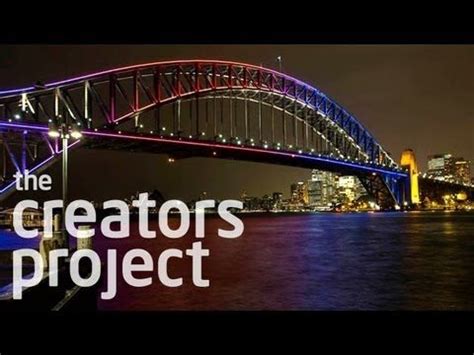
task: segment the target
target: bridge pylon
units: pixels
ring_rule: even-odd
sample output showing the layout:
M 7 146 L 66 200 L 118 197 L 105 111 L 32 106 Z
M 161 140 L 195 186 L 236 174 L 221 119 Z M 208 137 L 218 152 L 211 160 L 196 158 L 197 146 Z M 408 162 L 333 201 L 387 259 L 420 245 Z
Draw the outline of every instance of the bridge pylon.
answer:
M 420 199 L 418 177 L 418 169 L 417 165 L 414 151 L 411 149 L 407 149 L 402 152 L 400 165 L 408 170 L 409 174 L 408 185 L 409 199 L 408 200 L 409 204 L 415 205 L 420 203 Z

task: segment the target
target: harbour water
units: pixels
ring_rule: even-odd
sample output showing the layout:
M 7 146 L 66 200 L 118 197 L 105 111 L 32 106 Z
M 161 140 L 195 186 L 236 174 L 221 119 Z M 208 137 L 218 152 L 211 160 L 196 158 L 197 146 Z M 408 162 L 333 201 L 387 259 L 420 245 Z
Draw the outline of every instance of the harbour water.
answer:
M 243 235 L 235 240 L 217 237 L 217 229 L 230 227 L 216 216 L 207 216 L 205 239 L 195 239 L 193 226 L 187 235 L 180 239 L 169 239 L 159 234 L 156 239 L 144 239 L 139 236 L 137 223 L 133 221 L 131 237 L 118 240 L 105 239 L 99 235 L 94 238 L 94 248 L 105 261 L 107 248 L 117 249 L 119 262 L 128 249 L 143 248 L 151 254 L 155 263 L 162 251 L 169 248 L 188 249 L 194 242 L 202 240 L 204 248 L 210 249 L 210 256 L 203 258 L 203 277 L 210 280 L 210 288 L 199 288 L 193 285 L 191 258 L 172 259 L 169 270 L 170 277 L 183 277 L 183 286 L 175 288 L 164 287 L 159 281 L 155 264 L 154 272 L 134 272 L 137 277 L 152 276 L 152 285 L 141 288 L 129 287 L 122 278 L 121 264 L 118 265 L 118 294 L 113 300 L 97 300 L 100 310 L 474 310 L 474 212 L 395 212 L 391 213 L 364 213 L 342 214 L 330 213 L 308 214 L 241 214 L 245 227 Z M 36 240 L 24 240 L 7 231 L 0 231 L 0 250 L 9 250 L 22 247 L 35 247 Z M 150 221 L 150 229 L 158 230 L 158 223 Z M 171 223 L 176 225 L 179 220 L 172 218 Z M 106 288 L 104 275 L 102 289 Z
M 474 214 L 442 212 L 318 214 L 255 214 L 242 216 L 245 227 L 244 233 L 240 238 L 230 240 L 217 237 L 217 228 L 224 228 L 226 223 L 215 217 L 208 218 L 203 246 L 210 249 L 210 256 L 203 259 L 203 275 L 212 282 L 209 288 L 193 287 L 190 261 L 185 259 L 170 263 L 170 277 L 184 277 L 184 285 L 177 288 L 168 288 L 162 285 L 154 273 L 152 286 L 134 289 L 120 280 L 116 299 L 109 301 L 98 300 L 101 310 L 407 310 L 474 310 Z M 131 248 L 143 248 L 150 252 L 156 261 L 161 251 L 168 248 L 186 249 L 196 240 L 192 230 L 183 239 L 171 240 L 160 236 L 149 241 L 139 237 L 135 226 L 135 235 L 121 241 L 97 239 L 96 248 L 103 251 L 108 247 L 117 248 L 119 256 Z

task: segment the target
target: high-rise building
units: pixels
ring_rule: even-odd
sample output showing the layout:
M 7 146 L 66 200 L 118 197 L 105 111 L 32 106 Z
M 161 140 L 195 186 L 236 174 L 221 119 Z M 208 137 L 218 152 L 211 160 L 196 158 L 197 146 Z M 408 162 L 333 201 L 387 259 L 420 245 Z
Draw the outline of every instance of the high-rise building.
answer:
M 322 205 L 322 204 L 323 196 L 322 198 L 323 190 L 322 186 L 323 182 L 322 181 L 314 180 L 308 180 L 308 200 L 310 206 Z
M 448 181 L 452 181 L 454 177 L 453 169 L 454 161 L 452 154 L 438 154 L 434 155 L 428 156 L 428 168 L 427 175 L 436 178 L 440 180 Z
M 276 209 L 281 208 L 281 205 L 283 201 L 283 193 L 279 192 L 274 192 L 272 195 L 273 204 Z
M 470 184 L 471 177 L 470 176 L 470 162 L 462 158 L 457 158 L 454 160 L 453 171 L 454 179 L 456 183 L 468 185 Z
M 243 204 L 243 209 L 252 211 L 259 210 L 261 207 L 261 199 L 257 197 L 247 196 L 242 200 Z
M 339 202 L 351 202 L 355 200 L 364 194 L 365 190 L 359 180 L 356 176 L 339 176 L 337 180 L 337 193 Z
M 308 204 L 308 191 L 307 184 L 304 182 L 298 182 L 291 185 L 291 200 L 293 204 L 304 205 Z
M 454 157 L 450 154 L 439 154 L 437 155 L 433 155 L 428 157 L 428 169 L 427 173 L 428 175 L 441 180 L 451 182 L 462 184 L 470 184 L 470 162 L 461 157 Z
M 312 172 L 311 179 L 307 181 L 308 191 L 308 201 L 309 205 L 316 207 L 328 207 L 332 202 L 335 196 L 336 189 L 335 182 L 335 174 L 325 171 L 313 170 Z
M 261 202 L 261 209 L 268 211 L 272 210 L 274 207 L 274 203 L 273 199 L 270 195 L 266 194 L 262 197 Z

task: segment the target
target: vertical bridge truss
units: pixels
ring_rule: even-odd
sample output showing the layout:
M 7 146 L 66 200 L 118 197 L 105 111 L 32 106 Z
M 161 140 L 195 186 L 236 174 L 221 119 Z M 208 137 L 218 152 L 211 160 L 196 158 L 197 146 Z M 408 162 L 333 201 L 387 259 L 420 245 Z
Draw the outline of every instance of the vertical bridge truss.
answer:
M 354 116 L 319 90 L 292 77 L 266 68 L 234 62 L 192 60 L 153 63 L 100 72 L 71 79 L 14 90 L 0 91 L 0 133 L 2 160 L 0 199 L 13 187 L 12 175 L 17 171 L 39 171 L 55 161 L 61 152 L 57 138 L 48 137 L 49 126 L 64 124 L 82 129 L 85 139 L 71 144 L 102 148 L 107 139 L 121 137 L 128 140 L 138 140 L 168 143 L 178 142 L 198 147 L 206 144 L 215 148 L 265 151 L 272 154 L 272 162 L 285 154 L 311 160 L 315 168 L 358 175 L 370 193 L 376 185 L 385 191 L 382 203 L 386 205 L 403 202 L 396 187 L 404 185 L 407 175 Z

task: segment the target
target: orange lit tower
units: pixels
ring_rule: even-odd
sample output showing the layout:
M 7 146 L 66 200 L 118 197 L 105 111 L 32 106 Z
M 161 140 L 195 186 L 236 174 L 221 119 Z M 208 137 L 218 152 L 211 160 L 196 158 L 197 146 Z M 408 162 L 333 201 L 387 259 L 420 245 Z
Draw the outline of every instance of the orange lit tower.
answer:
M 420 202 L 419 192 L 418 177 L 418 170 L 414 151 L 411 149 L 407 149 L 402 152 L 401 159 L 401 166 L 409 170 L 410 178 L 410 196 L 411 204 L 419 204 Z

